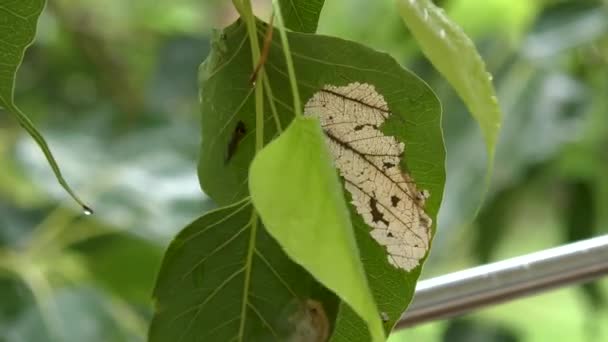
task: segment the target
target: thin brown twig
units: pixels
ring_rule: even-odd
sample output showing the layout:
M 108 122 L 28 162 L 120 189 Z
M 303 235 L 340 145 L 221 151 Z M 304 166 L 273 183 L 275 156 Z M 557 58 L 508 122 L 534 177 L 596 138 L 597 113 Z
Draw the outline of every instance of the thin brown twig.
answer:
M 253 72 L 249 80 L 251 84 L 255 84 L 259 72 L 264 65 L 267 59 L 269 52 L 272 40 L 274 28 L 273 24 L 274 18 L 274 12 L 270 18 L 265 35 L 263 47 L 261 53 L 260 59 Z

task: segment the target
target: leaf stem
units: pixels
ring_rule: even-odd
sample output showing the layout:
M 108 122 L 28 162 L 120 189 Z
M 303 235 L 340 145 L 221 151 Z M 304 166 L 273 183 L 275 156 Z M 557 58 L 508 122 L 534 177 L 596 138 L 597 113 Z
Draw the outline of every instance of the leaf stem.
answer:
M 281 6 L 277 0 L 272 0 L 273 7 L 277 17 L 279 25 L 278 29 L 279 31 L 287 66 L 289 78 L 290 83 L 292 92 L 294 108 L 294 112 L 296 117 L 301 117 L 302 115 L 301 101 L 297 84 L 297 81 L 295 73 L 295 69 L 293 63 L 291 51 L 290 49 L 286 31 L 284 26 L 284 22 L 281 10 Z
M 266 70 L 262 70 L 262 80 L 268 102 L 275 121 L 275 124 L 278 132 L 281 133 L 283 132 L 282 125 L 278 113 L 274 100 L 274 98 L 272 90 L 269 79 L 265 71 Z
M 241 2 L 240 4 L 240 0 L 232 0 L 233 5 L 238 13 L 239 13 L 239 15 L 243 16 L 243 8 Z
M 244 287 L 241 310 L 241 321 L 239 326 L 238 341 L 243 341 L 246 323 L 246 315 L 248 303 L 248 294 L 250 289 L 252 259 L 256 241 L 258 224 L 258 217 L 255 209 L 253 209 L 251 218 L 252 222 L 246 261 Z M 241 0 L 241 4 L 237 4 L 238 0 L 233 0 L 233 2 L 241 15 L 246 24 L 252 52 L 252 71 L 259 64 L 261 56 L 257 32 L 256 21 L 254 17 L 250 0 Z M 263 103 L 264 99 L 263 84 L 264 73 L 262 73 L 262 80 L 254 83 L 255 91 L 256 136 L 256 153 L 262 149 L 264 144 L 264 122 Z
M 255 69 L 259 62 L 261 57 L 260 48 L 257 33 L 256 21 L 253 12 L 250 0 L 243 0 L 240 4 L 241 14 L 242 18 L 246 23 L 249 38 L 252 54 L 252 68 Z M 264 103 L 263 82 L 255 82 L 255 103 L 256 125 L 256 152 L 260 151 L 263 147 L 264 143 L 264 111 L 263 107 Z M 238 8 L 235 1 L 235 6 Z

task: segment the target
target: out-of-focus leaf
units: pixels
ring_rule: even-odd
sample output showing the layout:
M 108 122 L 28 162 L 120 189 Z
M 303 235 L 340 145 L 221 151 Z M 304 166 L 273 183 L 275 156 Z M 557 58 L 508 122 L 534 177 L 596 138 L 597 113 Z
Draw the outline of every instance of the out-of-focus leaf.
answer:
M 587 181 L 579 180 L 580 181 L 570 180 L 563 184 L 563 197 L 564 202 L 560 211 L 562 212 L 565 224 L 565 238 L 566 242 L 572 242 L 584 239 L 590 238 L 596 235 L 597 230 L 596 217 L 597 219 L 596 206 L 596 197 L 593 189 L 593 185 Z M 590 307 L 596 310 L 606 307 L 608 303 L 608 299 L 597 281 L 582 285 L 580 288 Z
M 525 57 L 532 58 L 546 58 L 554 56 L 566 50 L 596 41 L 608 33 L 608 12 L 604 6 L 591 6 L 576 2 L 564 2 L 563 8 L 552 12 L 542 17 L 537 27 L 528 37 L 525 41 L 522 50 Z
M 487 0 L 481 3 L 477 0 L 454 0 L 446 2 L 446 10 L 452 19 L 460 25 L 466 33 L 473 38 L 498 37 L 507 36 L 512 43 L 518 43 L 522 36 L 534 18 L 541 6 L 539 2 L 531 1 Z
M 11 274 L 6 274 L 4 270 L 0 269 L 0 341 L 7 341 L 7 334 L 18 320 L 23 313 L 30 306 L 35 305 L 27 288 L 15 277 Z
M 443 336 L 442 341 L 447 342 L 484 342 L 488 341 L 497 342 L 517 342 L 522 340 L 517 332 L 507 327 L 497 324 L 489 322 L 480 322 L 476 320 L 462 319 L 457 319 L 449 322 Z
M 504 236 L 508 224 L 508 220 L 512 213 L 509 209 L 512 207 L 514 199 L 519 189 L 518 187 L 510 187 L 495 195 L 493 199 L 486 204 L 480 212 L 476 220 L 477 221 L 475 238 L 473 248 L 473 253 L 477 256 L 479 264 L 484 264 L 490 262 L 493 254 Z
M 82 243 L 75 247 L 82 257 L 88 272 L 93 279 L 96 285 L 100 285 L 113 295 L 116 295 L 126 301 L 144 306 L 150 305 L 150 292 L 154 285 L 155 277 L 160 265 L 163 250 L 160 245 L 126 234 L 118 234 L 103 237 Z
M 333 294 L 319 285 L 306 271 L 290 260 L 283 250 L 265 230 L 258 218 L 252 215 L 252 206 L 247 200 L 230 206 L 211 211 L 185 228 L 172 243 L 165 255 L 154 292 L 156 308 L 149 335 L 150 341 L 274 341 L 296 341 L 307 336 L 313 341 L 329 335 L 333 327 L 338 301 Z
M 289 29 L 294 31 L 306 33 L 313 33 L 316 31 L 320 14 L 324 4 L 325 0 L 279 0 L 279 2 L 284 21 L 284 25 Z
M 152 127 L 142 127 L 125 135 L 118 135 L 108 139 L 111 128 L 95 119 L 87 119 L 80 121 L 73 121 L 67 128 L 50 128 L 48 136 L 56 148 L 56 153 L 63 160 L 64 168 L 74 175 L 77 183 L 92 185 L 86 192 L 91 199 L 95 196 L 96 220 L 123 229 L 128 229 L 130 233 L 165 244 L 177 233 L 177 228 L 186 224 L 202 212 L 215 206 L 201 191 L 197 185 L 195 166 L 197 143 L 197 127 L 186 120 L 175 123 L 162 121 Z M 27 138 L 17 144 L 18 155 L 31 181 L 55 197 L 60 197 L 61 191 L 54 183 L 35 147 Z M 100 113 L 86 113 L 96 117 L 109 114 L 105 111 Z M 89 179 L 96 179 L 93 185 Z
M 394 4 L 389 1 L 343 0 L 326 1 L 321 15 L 317 32 L 321 34 L 343 38 L 358 42 L 380 51 L 385 51 L 397 60 L 403 62 L 419 51 L 399 16 L 386 15 L 395 11 Z
M 0 331 L 0 340 L 5 341 L 68 342 L 80 342 L 84 341 L 93 342 L 131 342 L 144 341 L 145 335 L 145 324 L 142 318 L 122 304 L 117 303 L 111 298 L 89 288 L 65 288 L 55 292 L 53 296 L 45 299 L 45 303 L 38 303 L 29 307 L 25 311 L 13 325 L 6 330 Z M 47 312 L 42 313 L 40 308 L 44 308 Z
M 553 159 L 562 149 L 565 144 L 581 136 L 583 119 L 589 103 L 593 102 L 585 90 L 584 85 L 565 74 L 536 69 L 524 62 L 516 61 L 508 70 L 506 78 L 499 79 L 501 96 L 505 110 L 511 115 L 505 116 L 500 141 L 497 147 L 493 184 L 488 197 L 490 201 L 494 195 L 523 181 L 531 168 L 545 163 Z M 446 197 L 441 209 L 439 222 L 445 225 L 442 229 L 454 227 L 469 219 L 475 210 L 475 202 L 461 200 L 468 198 L 479 195 L 479 179 L 483 177 L 484 169 L 483 149 L 477 144 L 478 135 L 473 123 L 466 120 L 465 108 L 459 104 L 455 94 L 448 93 L 442 95 L 442 102 L 445 108 L 451 108 L 452 114 L 444 116 L 443 128 L 449 152 L 447 156 L 447 168 Z M 445 248 L 437 248 L 434 256 L 439 256 Z M 440 244 L 443 238 L 449 238 L 447 234 L 438 236 Z M 444 255 L 449 258 L 449 252 Z
M 367 322 L 373 341 L 384 341 L 384 334 L 379 313 L 366 279 L 341 186 L 323 133 L 316 118 L 296 118 L 279 138 L 273 141 L 257 154 L 251 165 L 249 177 L 249 184 L 252 201 L 269 233 L 278 241 L 288 255 L 307 270 L 319 281 L 335 293 Z
M 460 28 L 447 17 L 444 12 L 429 0 L 397 0 L 400 13 L 425 55 L 454 88 L 467 106 L 471 114 L 477 121 L 481 129 L 486 145 L 488 167 L 486 185 L 488 188 L 494 160 L 495 149 L 501 124 L 501 114 L 494 88 L 492 82 L 492 77 L 486 70 L 485 64 L 479 55 L 473 43 Z
M 22 61 L 26 49 L 34 40 L 38 18 L 45 4 L 45 0 L 24 0 L 22 1 L 3 1 L 0 5 L 0 41 L 0 106 L 16 117 L 22 127 L 30 134 L 44 154 L 58 181 L 65 190 L 77 203 L 81 205 L 86 213 L 92 213 L 91 209 L 85 205 L 73 191 L 65 180 L 57 163 L 46 141 L 32 122 L 14 103 L 14 88 L 16 73 Z

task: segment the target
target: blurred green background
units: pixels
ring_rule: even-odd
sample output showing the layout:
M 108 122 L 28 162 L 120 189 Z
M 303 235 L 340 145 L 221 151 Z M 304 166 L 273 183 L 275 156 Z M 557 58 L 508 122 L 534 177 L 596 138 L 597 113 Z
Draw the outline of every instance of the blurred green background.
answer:
M 0 122 L 0 342 L 63 341 L 144 341 L 151 312 L 151 292 L 164 248 L 181 227 L 213 206 L 200 191 L 195 173 L 199 139 L 196 70 L 207 53 L 212 27 L 222 27 L 234 19 L 229 0 L 132 0 L 50 0 L 40 22 L 36 43 L 28 50 L 17 81 L 17 102 L 44 132 L 68 180 L 97 211 L 92 217 L 83 216 L 58 185 L 38 148 L 11 117 L 2 112 Z M 423 57 L 398 16 L 391 1 L 327 0 L 319 32 L 355 40 L 389 53 L 428 82 L 440 97 L 444 108 L 444 131 L 448 153 L 446 191 L 433 251 L 423 273 L 425 278 L 602 234 L 608 230 L 608 108 L 608 0 L 437 0 L 475 41 L 494 77 L 504 118 L 492 187 L 479 217 L 470 223 L 479 199 L 485 167 L 485 154 L 479 130 L 454 92 Z M 390 341 L 608 341 L 608 279 L 581 287 L 565 289 L 485 309 L 462 318 L 428 324 L 394 333 Z M 269 1 L 258 1 L 260 14 L 267 11 Z

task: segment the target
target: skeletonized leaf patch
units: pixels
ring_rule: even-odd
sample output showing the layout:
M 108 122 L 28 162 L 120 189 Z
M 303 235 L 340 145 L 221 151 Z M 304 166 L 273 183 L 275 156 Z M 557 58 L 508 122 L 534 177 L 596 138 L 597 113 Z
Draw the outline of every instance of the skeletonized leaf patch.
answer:
M 384 97 L 376 91 L 373 85 L 355 82 L 342 87 L 327 85 L 320 91 L 314 94 L 305 107 L 305 114 L 318 117 L 326 135 L 337 168 L 345 181 L 345 187 L 352 195 L 352 203 L 365 222 L 372 228 L 371 235 L 376 241 L 387 249 L 389 263 L 407 271 L 414 269 L 426 254 L 430 243 L 432 219 L 424 212 L 425 201 L 431 195 L 425 190 L 418 190 L 411 176 L 401 170 L 400 163 L 404 153 L 405 145 L 394 137 L 385 135 L 379 128 L 391 114 Z

